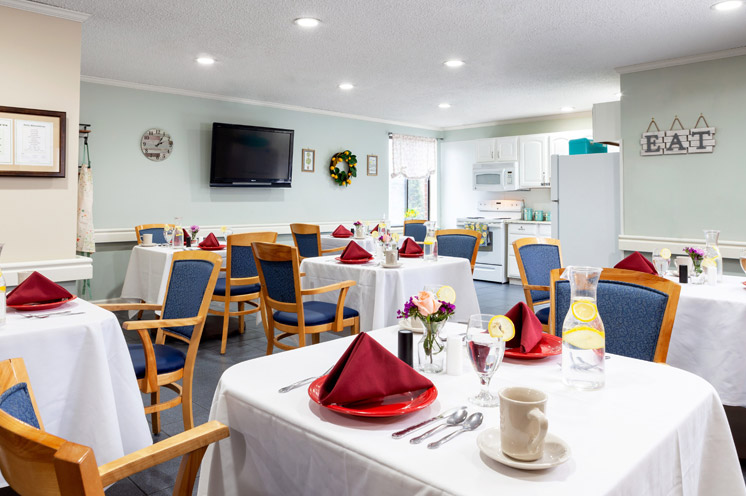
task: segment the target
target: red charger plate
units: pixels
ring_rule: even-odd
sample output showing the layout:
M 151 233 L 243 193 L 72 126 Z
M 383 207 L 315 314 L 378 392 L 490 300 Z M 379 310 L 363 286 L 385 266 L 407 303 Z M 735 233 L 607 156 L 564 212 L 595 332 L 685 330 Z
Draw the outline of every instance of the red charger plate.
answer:
M 541 341 L 529 352 L 523 354 L 520 350 L 520 347 L 508 349 L 506 349 L 504 356 L 507 358 L 522 359 L 539 359 L 561 354 L 562 350 L 562 339 L 557 336 L 545 333 L 543 333 Z
M 400 257 L 409 258 L 418 258 L 423 257 L 424 253 L 414 254 L 409 254 L 401 253 L 400 251 L 399 255 Z
M 322 385 L 327 376 L 317 378 L 309 387 L 308 394 L 312 400 L 325 408 L 339 413 L 356 416 L 371 417 L 390 417 L 408 414 L 422 409 L 434 402 L 438 395 L 438 391 L 434 386 L 418 393 L 414 392 L 388 396 L 378 400 L 364 403 L 356 403 L 354 407 L 338 405 L 321 405 L 319 397 Z
M 362 259 L 344 260 L 340 258 L 342 257 L 335 257 L 336 260 L 342 263 L 349 264 L 363 264 L 368 262 L 373 259 L 373 257 Z
M 18 310 L 27 311 L 47 310 L 56 308 L 61 306 L 77 298 L 74 294 L 72 297 L 57 301 L 53 302 L 41 303 L 32 303 L 17 305 L 12 305 L 8 304 L 7 306 L 14 309 Z
M 200 246 L 199 248 L 203 250 L 214 251 L 221 250 L 226 248 L 226 245 L 220 245 L 217 247 L 204 247 Z
M 350 238 L 354 236 L 352 234 L 348 235 L 336 235 L 332 234 L 332 237 L 337 238 Z

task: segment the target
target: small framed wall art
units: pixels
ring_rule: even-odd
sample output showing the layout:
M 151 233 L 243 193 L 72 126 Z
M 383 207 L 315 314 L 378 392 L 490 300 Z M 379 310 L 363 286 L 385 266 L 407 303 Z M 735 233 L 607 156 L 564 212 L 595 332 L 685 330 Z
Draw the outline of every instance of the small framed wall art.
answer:
M 311 149 L 302 149 L 302 172 L 315 172 L 315 150 Z
M 367 175 L 372 176 L 378 176 L 378 155 L 367 155 Z
M 0 106 L 0 176 L 55 177 L 65 177 L 65 160 L 66 112 Z

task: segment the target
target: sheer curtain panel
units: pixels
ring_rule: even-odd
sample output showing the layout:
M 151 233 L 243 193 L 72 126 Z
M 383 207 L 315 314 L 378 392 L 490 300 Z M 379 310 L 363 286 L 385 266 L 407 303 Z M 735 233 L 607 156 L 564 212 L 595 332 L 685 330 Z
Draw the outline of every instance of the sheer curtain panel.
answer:
M 433 138 L 395 134 L 391 134 L 392 154 L 392 169 L 391 178 L 402 177 L 409 179 L 426 179 L 435 174 L 437 161 L 437 140 Z

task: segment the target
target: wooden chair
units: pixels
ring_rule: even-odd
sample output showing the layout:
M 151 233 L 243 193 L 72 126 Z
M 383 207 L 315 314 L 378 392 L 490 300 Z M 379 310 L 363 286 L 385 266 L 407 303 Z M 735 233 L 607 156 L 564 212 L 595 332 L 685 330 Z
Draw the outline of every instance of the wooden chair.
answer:
M 541 305 L 548 305 L 550 301 L 550 270 L 562 267 L 562 258 L 560 241 L 555 239 L 547 238 L 528 237 L 519 239 L 513 242 L 513 247 L 520 275 L 527 306 L 535 313 L 542 324 L 544 332 L 549 332 L 550 306 L 545 306 L 538 310 L 534 307 Z
M 424 242 L 427 233 L 427 229 L 425 225 L 426 220 L 414 219 L 409 220 L 405 220 L 404 223 L 403 236 L 411 236 L 415 241 L 420 243 Z
M 252 242 L 263 242 L 274 243 L 277 238 L 277 232 L 258 232 L 232 235 L 227 237 L 227 257 L 225 269 L 220 269 L 226 273 L 224 278 L 218 278 L 212 297 L 212 301 L 222 302 L 224 307 L 223 311 L 208 309 L 209 314 L 223 315 L 223 322 L 221 348 L 221 354 L 225 354 L 226 349 L 229 320 L 231 316 L 238 316 L 239 333 L 244 334 L 244 316 L 261 311 L 261 298 L 258 274 L 251 246 Z M 238 307 L 237 311 L 230 312 L 230 303 L 236 303 Z M 245 310 L 245 304 L 251 305 L 251 309 Z
M 462 229 L 447 229 L 436 231 L 436 237 L 438 245 L 438 255 L 460 257 L 470 260 L 471 268 L 472 273 L 473 273 L 479 246 L 481 241 L 481 232 L 472 230 Z
M 34 496 L 60 495 L 65 496 L 103 496 L 105 487 L 136 473 L 177 457 L 182 457 L 173 494 L 183 496 L 191 495 L 198 470 L 203 456 L 208 445 L 229 436 L 229 429 L 218 421 L 212 421 L 122 457 L 99 467 L 92 449 L 66 440 L 45 432 L 23 360 L 20 357 L 0 362 L 0 391 L 4 392 L 0 398 L 0 471 L 12 489 L 19 494 Z
M 200 251 L 184 251 L 174 253 L 163 304 L 105 304 L 99 306 L 111 311 L 151 310 L 160 312 L 161 318 L 156 320 L 130 321 L 122 323 L 123 330 L 136 330 L 143 345 L 129 345 L 130 352 L 141 392 L 151 394 L 151 404 L 145 407 L 145 414 L 151 414 L 153 434 L 160 433 L 160 411 L 181 405 L 185 431 L 193 428 L 192 387 L 196 356 L 213 291 L 219 274 L 222 258 L 215 253 Z M 166 335 L 189 344 L 186 355 L 180 350 L 164 344 Z M 160 391 L 161 386 L 178 393 L 176 397 L 160 403 Z M 155 346 L 151 339 L 149 329 L 157 329 Z M 176 383 L 182 379 L 182 386 Z
M 355 281 L 349 280 L 313 289 L 301 289 L 298 250 L 291 246 L 257 242 L 252 244 L 260 280 L 265 331 L 267 338 L 267 355 L 272 354 L 274 345 L 284 350 L 297 348 L 280 341 L 297 334 L 300 348 L 306 345 L 306 335 L 311 334 L 313 344 L 319 343 L 319 333 L 327 331 L 340 332 L 346 327 L 351 327 L 351 334 L 359 334 L 359 311 L 343 306 L 349 288 L 355 285 Z M 339 296 L 336 304 L 318 301 L 303 302 L 303 296 L 319 294 L 339 290 Z M 280 330 L 281 334 L 275 335 L 275 329 Z
M 153 243 L 160 244 L 166 243 L 165 236 L 163 231 L 167 224 L 146 224 L 144 225 L 139 225 L 135 227 L 137 241 L 138 245 L 142 243 L 142 234 L 153 234 Z
M 601 274 L 597 290 L 597 307 L 605 328 L 607 352 L 665 364 L 681 288 L 678 284 L 658 276 L 631 270 L 604 268 Z M 553 269 L 550 275 L 550 295 L 551 300 L 550 329 L 551 334 L 558 334 L 570 305 L 570 286 L 568 281 L 560 280 L 562 269 Z
M 291 233 L 301 259 L 322 256 L 331 253 L 344 251 L 345 246 L 341 247 L 323 250 L 321 246 L 320 228 L 318 225 L 293 223 L 295 224 L 290 224 Z

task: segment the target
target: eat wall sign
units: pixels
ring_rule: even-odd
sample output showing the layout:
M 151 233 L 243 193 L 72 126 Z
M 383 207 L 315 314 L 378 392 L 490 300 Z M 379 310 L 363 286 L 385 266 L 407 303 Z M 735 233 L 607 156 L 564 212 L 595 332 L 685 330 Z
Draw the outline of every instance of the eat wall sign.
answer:
M 646 132 L 642 133 L 641 146 L 641 156 L 647 156 L 703 153 L 712 153 L 716 144 L 714 136 L 716 129 L 710 126 L 701 114 L 693 129 L 684 129 L 679 119 L 675 117 L 672 128 L 677 122 L 682 129 L 677 130 L 661 131 L 653 118 Z M 700 120 L 704 120 L 705 127 L 698 127 Z M 654 124 L 656 131 L 649 131 Z

